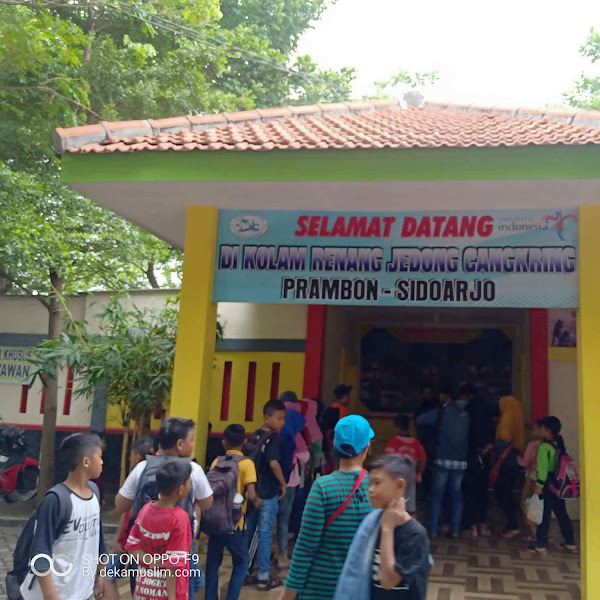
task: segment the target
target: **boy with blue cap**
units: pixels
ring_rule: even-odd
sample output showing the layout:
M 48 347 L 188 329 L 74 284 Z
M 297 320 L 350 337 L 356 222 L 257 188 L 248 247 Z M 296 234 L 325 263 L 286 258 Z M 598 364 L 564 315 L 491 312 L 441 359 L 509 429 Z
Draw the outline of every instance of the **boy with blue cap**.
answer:
M 351 415 L 339 420 L 334 431 L 334 444 L 340 463 L 338 470 L 315 481 L 309 494 L 303 516 L 300 532 L 294 550 L 285 590 L 282 595 L 282 600 L 294 600 L 298 597 L 304 600 L 331 600 L 349 548 L 355 533 L 365 516 L 373 510 L 369 500 L 369 479 L 364 464 L 374 433 L 368 421 L 359 415 Z

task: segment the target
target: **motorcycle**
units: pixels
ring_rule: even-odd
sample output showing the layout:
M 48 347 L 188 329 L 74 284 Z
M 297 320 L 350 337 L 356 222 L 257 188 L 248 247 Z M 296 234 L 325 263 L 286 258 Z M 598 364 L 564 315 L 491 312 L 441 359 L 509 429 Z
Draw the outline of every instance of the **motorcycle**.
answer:
M 28 455 L 30 449 L 25 439 L 25 431 L 13 426 L 0 424 L 0 496 L 8 503 L 30 500 L 36 493 L 39 475 L 39 462 Z

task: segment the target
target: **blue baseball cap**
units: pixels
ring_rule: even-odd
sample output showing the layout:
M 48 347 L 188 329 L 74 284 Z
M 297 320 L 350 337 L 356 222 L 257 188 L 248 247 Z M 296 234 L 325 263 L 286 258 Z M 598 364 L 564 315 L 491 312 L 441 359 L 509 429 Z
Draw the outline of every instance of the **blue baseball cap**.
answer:
M 365 450 L 371 441 L 376 436 L 369 423 L 364 417 L 356 415 L 350 415 L 339 420 L 334 431 L 334 444 L 336 449 L 342 456 L 350 458 L 356 456 Z

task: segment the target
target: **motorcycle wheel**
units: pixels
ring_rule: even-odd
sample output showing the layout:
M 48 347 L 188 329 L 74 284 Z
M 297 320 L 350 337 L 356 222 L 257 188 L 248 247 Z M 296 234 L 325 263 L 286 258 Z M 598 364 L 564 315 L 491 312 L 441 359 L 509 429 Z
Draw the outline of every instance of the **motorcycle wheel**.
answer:
M 8 503 L 12 503 L 29 500 L 36 494 L 39 474 L 39 467 L 27 467 L 19 473 L 16 490 L 10 493 L 5 495 L 5 499 Z

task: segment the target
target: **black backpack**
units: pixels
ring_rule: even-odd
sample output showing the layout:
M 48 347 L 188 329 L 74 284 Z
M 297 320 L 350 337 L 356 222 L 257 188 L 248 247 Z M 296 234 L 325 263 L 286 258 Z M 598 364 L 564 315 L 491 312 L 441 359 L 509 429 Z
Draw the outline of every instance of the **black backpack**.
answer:
M 37 517 L 37 509 L 31 516 L 24 527 L 17 541 L 13 555 L 13 568 L 6 576 L 7 600 L 22 600 L 20 588 L 30 570 L 29 564 L 32 557 L 34 536 Z M 44 498 L 50 494 L 57 495 L 59 502 L 60 514 L 54 536 L 54 540 L 58 539 L 69 523 L 72 512 L 71 490 L 63 483 L 58 483 L 45 494 Z M 100 493 L 96 484 L 90 481 L 89 485 L 100 504 Z M 36 579 L 32 578 L 31 587 Z
M 243 451 L 245 456 L 252 459 L 255 464 L 257 475 L 259 474 L 264 466 L 264 453 L 269 443 L 277 433 L 260 429 L 252 434 L 244 446 Z
M 130 512 L 130 519 L 128 525 L 128 531 L 132 528 L 141 509 L 149 502 L 157 500 L 159 496 L 156 480 L 157 469 L 166 462 L 175 461 L 183 461 L 188 464 L 195 460 L 191 457 L 178 457 L 159 455 L 147 455 L 145 468 L 140 477 L 135 497 Z M 194 521 L 195 517 L 194 508 L 194 499 L 191 491 L 187 497 L 178 502 L 179 506 L 189 514 L 192 530 L 194 534 Z

